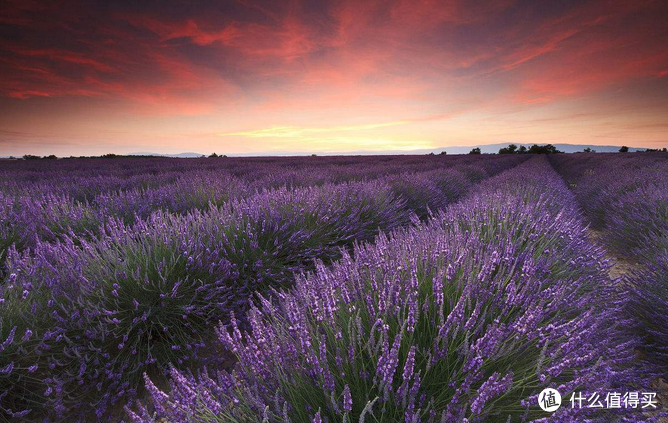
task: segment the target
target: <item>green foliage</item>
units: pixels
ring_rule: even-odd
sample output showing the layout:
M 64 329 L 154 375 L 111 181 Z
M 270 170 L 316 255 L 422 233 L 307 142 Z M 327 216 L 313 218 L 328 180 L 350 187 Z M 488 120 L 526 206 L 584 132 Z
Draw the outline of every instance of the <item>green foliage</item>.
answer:
M 509 146 L 499 150 L 499 154 L 551 154 L 562 153 L 562 151 L 559 151 L 556 147 L 551 144 L 541 145 L 534 144 L 527 149 L 525 146 L 520 146 L 518 149 L 518 146 L 514 144 L 509 144 Z

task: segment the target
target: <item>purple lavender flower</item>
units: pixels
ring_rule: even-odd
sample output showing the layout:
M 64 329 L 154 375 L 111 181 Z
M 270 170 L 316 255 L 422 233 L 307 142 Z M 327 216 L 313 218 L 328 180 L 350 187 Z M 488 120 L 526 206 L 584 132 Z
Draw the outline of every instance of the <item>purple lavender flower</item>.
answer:
M 246 314 L 252 329 L 242 334 L 235 319 L 219 331 L 220 340 L 238 357 L 232 372 L 219 371 L 215 380 L 176 371 L 180 376 L 171 391 L 186 389 L 212 396 L 232 418 L 261 421 L 266 415 L 287 415 L 291 421 L 310 421 L 316 408 L 318 419 L 341 421 L 347 408 L 331 405 L 331 382 L 323 383 L 323 374 L 330 374 L 335 387 L 347 387 L 359 396 L 359 406 L 349 418 L 353 421 L 375 417 L 384 421 L 419 421 L 424 415 L 458 421 L 472 421 L 500 417 L 537 419 L 545 416 L 538 409 L 518 410 L 518 399 L 530 403 L 541 389 L 556 382 L 566 396 L 577 388 L 594 389 L 603 386 L 625 387 L 637 381 L 632 363 L 636 341 L 623 332 L 622 304 L 615 300 L 614 286 L 609 282 L 603 251 L 589 241 L 575 199 L 544 157 L 538 157 L 484 182 L 460 202 L 439 213 L 425 223 L 377 237 L 375 244 L 360 244 L 329 267 L 316 265 L 316 271 L 297 277 L 294 289 L 277 293 L 275 302 L 261 301 Z M 204 403 L 180 402 L 174 395 L 157 399 L 193 416 L 212 415 Z M 590 410 L 563 410 L 555 418 L 592 418 Z M 328 351 L 354 351 L 344 357 L 319 351 L 326 343 Z M 167 410 L 165 418 L 178 415 Z M 435 291 L 443 292 L 442 301 Z

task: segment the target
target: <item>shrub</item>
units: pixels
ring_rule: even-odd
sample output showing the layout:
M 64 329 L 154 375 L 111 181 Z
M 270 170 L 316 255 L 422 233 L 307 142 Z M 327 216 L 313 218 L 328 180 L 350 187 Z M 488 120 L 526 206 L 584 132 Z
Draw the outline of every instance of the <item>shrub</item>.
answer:
M 490 180 L 486 188 L 423 225 L 377 238 L 375 245 L 361 245 L 329 268 L 319 265 L 316 272 L 299 277 L 292 293 L 278 293 L 278 303 L 261 298 L 249 314 L 251 332 L 242 335 L 235 320 L 217 331 L 221 343 L 239 358 L 233 371 L 202 371 L 197 377 L 172 369 L 171 394 L 165 394 L 147 378 L 147 385 L 157 417 L 143 405 L 129 415 L 135 422 L 147 422 L 163 416 L 170 421 L 270 422 L 371 421 L 385 422 L 482 421 L 546 417 L 534 407 L 537 395 L 543 387 L 557 387 L 563 394 L 608 388 L 631 380 L 628 366 L 635 340 L 624 336 L 620 308 L 607 285 L 602 251 L 588 242 L 582 222 L 564 185 L 542 160 Z M 515 179 L 527 182 L 526 186 L 507 190 Z M 559 207 L 560 196 L 570 199 L 568 207 Z M 555 416 L 567 417 L 571 411 L 564 408 Z M 587 409 L 574 411 L 587 415 Z
M 100 222 L 97 216 L 87 205 L 72 200 L 65 196 L 49 194 L 43 194 L 37 198 L 25 196 L 16 197 L 12 196 L 6 196 L 0 193 L 0 260 L 4 260 L 7 249 L 12 245 L 16 245 L 20 249 L 32 246 L 39 240 L 54 241 L 71 232 L 83 234 L 90 230 L 94 230 L 99 226 Z
M 432 173 L 427 172 L 416 173 L 400 174 L 386 179 L 396 196 L 405 201 L 405 207 L 415 213 L 419 218 L 425 218 L 431 210 L 433 212 L 445 207 L 449 201 L 444 190 L 437 185 L 432 177 Z M 463 175 L 459 176 L 463 179 Z
M 449 170 L 449 159 L 401 158 L 320 158 L 317 169 L 306 159 L 232 159 L 228 161 L 182 161 L 148 158 L 86 159 L 32 162 L 23 160 L 15 171 L 0 171 L 1 233 L 7 253 L 0 289 L 0 389 L 0 420 L 19 412 L 34 420 L 59 421 L 113 419 L 118 405 L 140 394 L 143 372 L 159 380 L 170 364 L 183 370 L 202 363 L 219 366 L 220 350 L 211 340 L 216 336 L 208 329 L 220 320 L 228 324 L 232 311 L 243 330 L 249 322 L 244 316 L 251 294 L 293 285 L 293 273 L 313 271 L 316 258 L 326 263 L 341 257 L 341 249 L 411 222 L 411 209 L 383 180 L 388 175 L 424 173 L 445 199 L 461 198 L 471 184 L 523 161 L 515 157 L 466 160 Z M 368 181 L 334 184 L 330 181 Z M 277 189 L 256 191 L 268 185 Z
M 40 369 L 39 361 L 32 352 L 36 346 L 36 342 L 33 338 L 35 327 L 31 330 L 24 320 L 26 312 L 25 307 L 27 303 L 24 298 L 12 298 L 12 296 L 4 296 L 0 305 L 0 421 L 5 421 L 11 418 L 22 418 L 29 414 L 35 406 L 39 406 L 42 401 L 40 395 L 47 388 L 37 377 L 38 373 L 44 373 L 44 369 Z M 38 322 L 33 318 L 33 326 Z
M 60 305 L 51 300 L 49 293 L 52 281 L 47 279 L 28 282 L 11 271 L 0 286 L 0 421 L 11 420 L 28 416 L 39 416 L 45 409 L 62 410 L 62 404 L 59 400 L 51 402 L 48 397 L 54 389 L 58 390 L 59 382 L 57 375 L 63 356 L 58 352 L 54 352 L 55 347 L 64 340 L 62 322 L 57 319 L 56 311 Z M 19 253 L 12 246 L 8 251 L 8 261 L 19 261 Z M 21 257 L 26 261 L 37 261 L 24 252 Z M 61 398 L 61 392 L 55 392 L 53 397 Z
M 668 240 L 664 237 L 662 247 L 650 261 L 649 266 L 626 279 L 629 284 L 628 295 L 630 299 L 627 310 L 635 319 L 636 324 L 630 329 L 636 333 L 640 333 L 643 338 L 642 348 L 650 364 L 649 368 L 655 375 L 663 377 L 668 373 Z
M 223 174 L 216 174 L 209 172 L 192 172 L 176 179 L 173 183 L 153 188 L 136 188 L 130 190 L 99 194 L 95 199 L 95 207 L 99 209 L 98 213 L 102 216 L 108 216 L 121 217 L 127 224 L 131 223 L 138 217 L 145 219 L 153 212 L 160 210 L 176 213 L 184 213 L 196 209 L 204 210 L 212 206 L 218 206 L 232 198 L 240 198 L 253 194 L 250 185 L 236 178 Z
M 310 269 L 313 259 L 332 260 L 340 254 L 339 248 L 358 240 L 370 239 L 380 230 L 389 230 L 408 221 L 407 213 L 385 185 L 373 182 L 333 185 L 295 190 L 279 189 L 231 202 L 207 212 L 196 211 L 180 216 L 159 212 L 131 227 L 113 219 L 106 225 L 100 239 L 87 240 L 72 236 L 54 244 L 38 241 L 32 253 L 10 257 L 7 270 L 17 277 L 17 286 L 50 285 L 41 292 L 59 306 L 52 315 L 65 330 L 62 341 L 50 352 L 61 356 L 55 389 L 63 394 L 51 401 L 64 402 L 67 409 L 56 409 L 58 419 L 85 411 L 94 402 L 98 416 L 103 416 L 111 405 L 122 399 L 134 396 L 143 372 L 155 374 L 171 363 L 181 366 L 194 359 L 201 359 L 209 325 L 228 318 L 232 312 L 242 317 L 249 297 L 253 292 L 290 284 L 293 272 Z
M 651 255 L 658 249 L 655 241 L 662 236 L 668 236 L 668 180 L 644 180 L 641 185 L 631 188 L 626 192 L 619 194 L 609 206 L 606 212 L 606 228 L 604 237 L 606 244 L 611 246 L 624 256 L 630 256 L 637 259 Z

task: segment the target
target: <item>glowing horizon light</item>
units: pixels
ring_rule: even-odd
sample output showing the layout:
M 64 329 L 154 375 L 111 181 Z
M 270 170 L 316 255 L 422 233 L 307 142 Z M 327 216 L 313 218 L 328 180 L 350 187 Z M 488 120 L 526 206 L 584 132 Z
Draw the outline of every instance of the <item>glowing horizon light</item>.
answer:
M 326 133 L 348 131 L 359 131 L 399 125 L 407 124 L 407 121 L 392 122 L 372 124 L 350 125 L 327 127 L 306 127 L 290 126 L 274 127 L 247 131 L 243 131 L 224 134 L 218 134 L 218 136 L 240 136 L 254 138 L 277 137 L 281 138 L 288 137 L 300 137 L 304 134 L 313 133 Z

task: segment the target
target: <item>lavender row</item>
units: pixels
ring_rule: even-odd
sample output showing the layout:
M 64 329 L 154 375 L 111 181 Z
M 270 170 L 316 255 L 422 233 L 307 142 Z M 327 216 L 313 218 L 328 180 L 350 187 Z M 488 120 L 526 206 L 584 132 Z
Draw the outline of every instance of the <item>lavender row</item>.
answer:
M 57 419 L 90 417 L 92 403 L 99 417 L 103 417 L 113 405 L 135 395 L 144 371 L 156 375 L 170 363 L 180 367 L 217 358 L 207 346 L 210 335 L 207 329 L 220 320 L 227 320 L 233 311 L 240 318 L 246 310 L 249 297 L 255 292 L 291 284 L 293 273 L 311 269 L 314 257 L 327 262 L 340 256 L 340 247 L 373 238 L 379 231 L 389 231 L 412 220 L 408 199 L 425 210 L 447 203 L 447 198 L 460 197 L 476 177 L 486 177 L 485 172 L 445 173 L 440 180 L 437 174 L 415 174 L 402 183 L 407 192 L 419 195 L 397 197 L 391 179 L 289 189 L 285 187 L 232 199 L 206 211 L 195 209 L 180 215 L 158 211 L 129 225 L 120 218 L 110 218 L 95 238 L 68 233 L 53 242 L 36 239 L 33 247 L 22 252 L 13 247 L 9 249 L 5 282 L 0 285 L 3 345 L 0 380 L 4 393 L 1 404 L 6 415 L 29 412 Z
M 658 153 L 639 153 L 627 154 L 617 153 L 604 155 L 598 154 L 562 155 L 551 157 L 552 163 L 570 185 L 580 204 L 595 228 L 602 231 L 605 243 L 616 250 L 624 258 L 641 259 L 652 251 L 655 239 L 668 232 L 668 161 L 668 154 Z
M 198 421 L 217 422 L 439 422 L 462 421 L 468 422 L 532 420 L 548 417 L 537 408 L 536 395 L 545 387 L 557 388 L 565 396 L 576 390 L 584 392 L 622 386 L 635 382 L 631 362 L 636 341 L 621 329 L 627 322 L 619 318 L 622 306 L 608 283 L 603 252 L 588 241 L 583 220 L 570 192 L 544 158 L 539 157 L 489 180 L 462 201 L 420 225 L 379 236 L 374 244 L 360 245 L 328 268 L 321 262 L 314 273 L 300 275 L 293 290 L 278 293 L 278 301 L 260 299 L 247 315 L 252 330 L 244 334 L 235 319 L 214 332 L 222 346 L 238 358 L 232 372 L 211 366 L 194 374 L 172 369 L 170 389 L 162 391 L 145 375 L 151 403 L 128 411 L 134 422 L 148 423 L 164 417 L 172 423 Z M 611 416 L 563 407 L 550 421 L 583 421 L 597 417 L 606 422 Z
M 380 156 L 374 157 L 230 158 L 198 159 L 137 158 L 24 161 L 0 161 L 0 191 L 7 195 L 37 195 L 45 193 L 68 197 L 78 201 L 90 201 L 99 194 L 142 188 L 155 188 L 174 181 L 181 175 L 196 172 L 200 172 L 237 177 L 247 181 L 263 180 L 267 181 L 276 180 L 289 184 L 291 180 L 299 183 L 311 179 L 324 179 L 328 182 L 343 182 L 406 172 L 412 172 L 466 165 L 481 166 L 491 171 L 498 163 L 513 161 L 508 158 L 490 157 L 485 158 L 430 156 Z
M 32 193 L 33 187 L 20 195 L 0 194 L 0 260 L 9 246 L 14 244 L 20 249 L 33 246 L 37 240 L 54 241 L 65 234 L 97 234 L 109 216 L 120 217 L 127 223 L 131 223 L 137 218 L 145 219 L 156 210 L 183 213 L 195 209 L 206 209 L 213 205 L 219 205 L 233 198 L 243 198 L 262 190 L 286 186 L 293 187 L 319 185 L 327 183 L 375 179 L 368 170 L 353 172 L 344 165 L 343 169 L 286 169 L 259 177 L 254 173 L 252 179 L 232 176 L 229 171 L 223 172 L 216 170 L 195 170 L 178 174 L 174 171 L 166 172 L 161 175 L 144 178 L 140 187 L 109 191 L 102 189 L 88 201 L 80 201 L 52 187 L 38 186 L 40 192 Z M 428 171 L 402 173 L 384 177 L 390 181 L 397 195 L 403 195 L 416 212 L 422 215 L 426 214 L 426 184 L 431 184 L 434 199 L 442 198 L 442 192 L 447 192 L 449 202 L 465 191 L 469 185 L 515 164 L 519 160 L 479 160 L 478 165 L 466 164 Z M 81 181 L 71 180 L 69 185 L 86 187 Z M 117 177 L 109 179 L 109 186 L 116 186 Z M 101 177 L 94 177 L 94 184 L 105 180 Z M 414 190 L 416 185 L 421 185 L 422 192 Z M 443 205 L 435 203 L 430 206 L 435 209 Z M 413 205 L 414 200 L 423 204 Z M 412 181 L 406 185 L 406 178 Z
M 623 283 L 624 290 L 623 295 L 629 298 L 626 312 L 635 319 L 629 330 L 642 335 L 644 356 L 649 360 L 648 373 L 665 377 L 668 373 L 668 155 L 660 153 L 608 154 L 602 158 L 589 155 L 555 158 L 555 163 L 565 177 L 573 181 L 574 190 L 584 209 L 588 211 L 603 234 L 603 241 L 621 257 L 635 261 L 638 269 L 625 277 Z
M 15 328 L 3 327 L 3 332 L 14 330 L 18 335 L 6 345 L 14 350 L 3 351 L 3 367 L 11 365 L 5 381 L 9 395 L 3 399 L 3 409 L 23 410 L 44 401 L 48 409 L 43 411 L 57 419 L 85 416 L 92 402 L 101 417 L 112 404 L 134 394 L 144 371 L 157 372 L 170 362 L 180 366 L 199 359 L 205 345 L 206 328 L 235 311 L 243 313 L 248 296 L 261 286 L 289 283 L 291 272 L 306 267 L 311 257 L 335 255 L 339 246 L 356 238 L 366 239 L 380 229 L 389 230 L 409 217 L 387 187 L 369 182 L 293 190 L 279 189 L 229 203 L 207 212 L 195 211 L 181 216 L 159 212 L 131 227 L 118 220 L 111 220 L 98 240 L 69 236 L 56 243 L 37 241 L 34 249 L 20 253 L 11 248 L 7 262 L 8 277 L 3 287 L 3 321 L 9 321 Z M 24 387 L 30 377 L 41 384 L 40 389 Z M 45 316 L 45 320 L 34 326 L 31 316 Z

